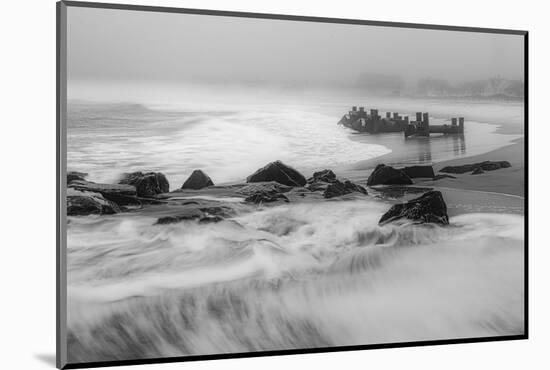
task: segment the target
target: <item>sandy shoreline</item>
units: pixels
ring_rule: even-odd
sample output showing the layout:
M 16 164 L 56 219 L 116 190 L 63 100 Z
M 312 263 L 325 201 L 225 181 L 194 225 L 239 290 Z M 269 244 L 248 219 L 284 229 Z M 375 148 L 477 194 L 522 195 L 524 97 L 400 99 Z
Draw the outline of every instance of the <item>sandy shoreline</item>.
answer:
M 524 139 L 518 139 L 511 145 L 480 155 L 469 157 L 434 163 L 434 171 L 437 172 L 445 166 L 452 166 L 485 161 L 506 161 L 510 162 L 512 167 L 493 171 L 488 171 L 479 175 L 472 175 L 469 173 L 455 175 L 456 179 L 447 178 L 436 181 L 429 180 L 418 182 L 419 185 L 441 187 L 499 193 L 519 196 L 523 198 L 525 193 L 524 184 L 524 176 L 525 172 L 524 163 Z

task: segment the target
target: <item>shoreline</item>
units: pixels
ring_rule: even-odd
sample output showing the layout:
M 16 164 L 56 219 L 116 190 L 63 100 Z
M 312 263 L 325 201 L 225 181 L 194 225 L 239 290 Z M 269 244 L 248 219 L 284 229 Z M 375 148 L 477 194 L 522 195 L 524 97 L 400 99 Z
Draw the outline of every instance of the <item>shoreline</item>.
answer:
M 419 181 L 417 185 L 467 190 L 479 191 L 489 193 L 494 193 L 517 196 L 524 198 L 525 194 L 525 190 L 524 138 L 514 140 L 513 144 L 479 155 L 439 162 L 433 164 L 434 171 L 437 172 L 446 166 L 455 166 L 485 161 L 500 161 L 504 160 L 511 163 L 512 167 L 492 171 L 488 171 L 479 175 L 472 175 L 469 173 L 452 175 L 457 179 L 445 178 L 437 181 L 429 180 Z
M 524 161 L 524 138 L 519 138 L 514 140 L 509 144 L 485 153 L 442 161 L 435 161 L 431 163 L 436 174 L 445 166 L 456 166 L 486 161 L 509 161 L 513 167 L 492 171 L 488 171 L 480 175 L 462 174 L 453 174 L 457 179 L 446 178 L 435 181 L 426 179 L 415 180 L 415 186 L 425 186 L 437 188 L 447 188 L 461 190 L 472 190 L 490 193 L 494 193 L 524 197 L 525 192 L 524 185 L 525 166 Z M 415 163 L 406 163 L 407 157 L 393 149 L 391 153 L 370 159 L 356 162 L 350 169 L 342 171 L 344 176 L 348 177 L 353 181 L 364 182 L 377 164 L 384 164 L 397 167 L 407 165 L 415 165 Z

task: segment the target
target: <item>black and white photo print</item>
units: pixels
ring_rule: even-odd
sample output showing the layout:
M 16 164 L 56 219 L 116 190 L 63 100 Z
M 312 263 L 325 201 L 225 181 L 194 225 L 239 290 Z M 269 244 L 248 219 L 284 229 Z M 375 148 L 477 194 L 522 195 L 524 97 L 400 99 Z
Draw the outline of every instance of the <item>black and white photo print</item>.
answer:
M 526 32 L 264 15 L 100 5 L 60 3 L 60 192 L 60 348 L 63 367 L 172 360 L 297 353 L 526 338 Z

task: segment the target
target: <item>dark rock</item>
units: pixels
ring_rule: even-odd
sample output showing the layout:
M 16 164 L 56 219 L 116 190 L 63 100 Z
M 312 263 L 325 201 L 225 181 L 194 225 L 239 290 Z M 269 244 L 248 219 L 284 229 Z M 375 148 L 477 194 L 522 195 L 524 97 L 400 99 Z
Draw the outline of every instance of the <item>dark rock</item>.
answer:
M 331 183 L 323 182 L 313 182 L 311 183 L 306 185 L 306 189 L 313 192 L 320 191 L 325 191 L 328 186 Z
M 123 184 L 132 185 L 136 187 L 137 196 L 142 197 L 152 197 L 157 194 L 166 193 L 169 191 L 169 183 L 165 176 L 161 173 L 149 172 L 147 173 L 137 172 L 125 174 L 123 179 L 119 181 L 119 184 Z
M 120 208 L 115 203 L 105 199 L 100 193 L 85 192 L 68 189 L 67 194 L 67 216 L 79 216 L 95 214 L 114 214 L 120 212 Z
M 257 192 L 245 198 L 245 201 L 257 204 L 274 202 L 279 201 L 289 202 L 288 198 L 283 194 L 274 192 Z
M 156 220 L 158 221 L 154 224 L 170 224 L 185 221 L 190 221 L 194 220 L 200 223 L 220 222 L 226 217 L 234 216 L 234 212 L 231 208 L 222 206 L 212 206 L 210 207 L 189 207 L 184 209 L 176 215 L 162 217 Z
M 367 181 L 367 186 L 380 185 L 405 185 L 414 184 L 410 177 L 401 170 L 396 169 L 390 166 L 387 166 L 383 164 L 379 164 L 374 170 L 369 177 Z
M 412 179 L 413 178 L 432 178 L 435 176 L 434 171 L 432 166 L 423 166 L 417 165 L 419 166 L 413 166 L 405 167 L 401 170 L 408 176 Z
M 391 207 L 380 219 L 379 224 L 382 224 L 405 218 L 423 223 L 435 223 L 443 225 L 448 225 L 449 221 L 447 213 L 447 208 L 440 191 L 429 191 L 420 197 L 403 204 L 398 204 Z
M 288 192 L 293 189 L 293 187 L 284 185 L 274 181 L 268 182 L 251 183 L 240 188 L 237 192 L 244 195 L 251 195 L 255 194 L 259 192 L 276 193 L 284 193 Z
M 332 170 L 326 169 L 313 173 L 312 177 L 307 180 L 306 189 L 312 192 L 321 191 L 323 192 L 323 197 L 327 199 L 344 195 L 354 192 L 359 192 L 367 195 L 367 192 L 365 188 L 348 180 L 339 180 Z
M 359 192 L 363 194 L 367 195 L 367 190 L 362 186 L 352 182 L 348 180 L 345 180 L 344 183 L 345 187 L 350 190 L 354 192 Z
M 323 198 L 331 198 L 348 194 L 355 192 L 359 192 L 363 194 L 367 194 L 367 191 L 362 186 L 355 184 L 348 180 L 346 180 L 343 182 L 336 180 L 335 182 L 329 183 L 323 193 Z
M 486 172 L 480 167 L 479 167 L 475 169 L 474 170 L 471 174 L 474 175 L 482 174 Z
M 214 184 L 208 175 L 207 175 L 201 170 L 194 170 L 192 174 L 189 177 L 184 183 L 180 189 L 191 189 L 198 190 L 209 186 L 213 186 Z
M 300 173 L 294 169 L 284 164 L 280 161 L 275 161 L 258 170 L 247 178 L 248 183 L 260 182 L 275 181 L 281 184 L 289 186 L 303 186 L 307 183 L 305 177 Z
M 480 168 L 485 171 L 491 171 L 503 168 L 511 167 L 511 164 L 507 161 L 486 161 L 477 163 L 461 165 L 457 166 L 447 166 L 440 170 L 440 172 L 448 173 L 461 174 L 468 172 L 474 171 L 475 169 Z
M 137 194 L 135 186 L 122 184 L 104 184 L 89 182 L 90 181 L 73 180 L 67 187 L 82 191 L 86 191 L 99 193 L 106 199 L 114 202 L 119 205 L 139 205 L 142 203 L 136 198 Z
M 478 167 L 485 171 L 491 171 L 503 168 L 507 168 L 511 167 L 511 164 L 507 161 L 484 161 L 486 162 L 481 162 Z
M 74 171 L 71 171 L 67 172 L 67 184 L 68 184 L 75 180 L 85 181 L 85 177 L 89 174 L 86 173 Z
M 336 181 L 336 176 L 332 170 L 327 169 L 313 173 L 313 176 L 307 180 L 307 183 L 321 182 L 325 182 L 329 183 L 335 181 Z
M 433 177 L 434 182 L 435 181 L 445 178 L 449 178 L 456 179 L 456 177 L 451 175 L 445 174 L 438 174 Z

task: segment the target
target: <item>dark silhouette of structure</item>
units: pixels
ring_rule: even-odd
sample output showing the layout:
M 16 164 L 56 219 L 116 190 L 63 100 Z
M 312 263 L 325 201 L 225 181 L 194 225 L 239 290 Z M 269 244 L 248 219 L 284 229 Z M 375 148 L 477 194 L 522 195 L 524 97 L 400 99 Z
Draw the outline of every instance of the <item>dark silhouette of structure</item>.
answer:
M 364 107 L 353 106 L 351 110 L 341 118 L 341 120 L 337 123 L 360 132 L 366 132 L 372 134 L 394 132 L 404 132 L 405 137 L 414 136 L 419 136 L 428 137 L 431 133 L 454 134 L 464 134 L 464 117 L 454 118 L 451 119 L 451 125 L 446 124 L 440 125 L 430 125 L 428 112 L 416 112 L 416 116 L 414 121 L 409 121 L 409 116 L 402 116 L 395 112 L 386 112 L 386 116 L 383 118 L 379 115 L 377 109 L 370 109 L 370 114 L 367 114 Z

